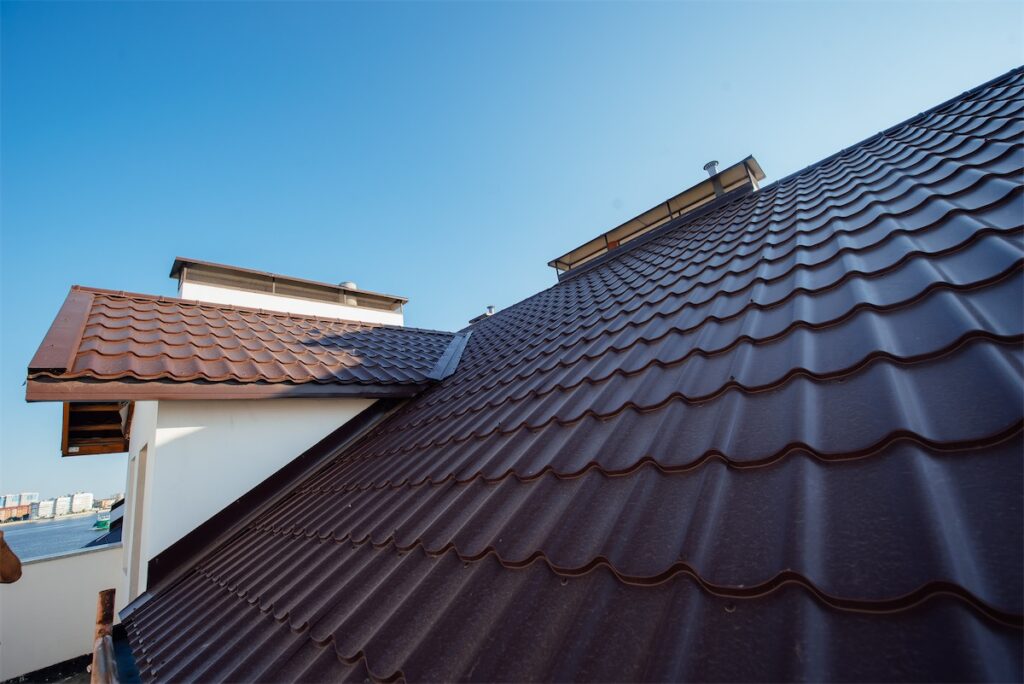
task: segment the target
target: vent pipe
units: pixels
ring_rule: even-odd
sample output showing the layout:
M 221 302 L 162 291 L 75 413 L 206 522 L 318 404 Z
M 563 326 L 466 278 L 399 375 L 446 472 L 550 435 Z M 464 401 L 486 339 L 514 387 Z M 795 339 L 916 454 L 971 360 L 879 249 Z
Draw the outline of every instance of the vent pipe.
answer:
M 709 175 L 713 188 L 716 197 L 722 196 L 725 192 L 720 179 L 718 176 L 718 160 L 711 160 L 702 167 Z
M 485 312 L 469 320 L 469 322 L 471 325 L 488 318 L 494 315 L 495 311 L 495 306 L 489 304 L 486 308 Z

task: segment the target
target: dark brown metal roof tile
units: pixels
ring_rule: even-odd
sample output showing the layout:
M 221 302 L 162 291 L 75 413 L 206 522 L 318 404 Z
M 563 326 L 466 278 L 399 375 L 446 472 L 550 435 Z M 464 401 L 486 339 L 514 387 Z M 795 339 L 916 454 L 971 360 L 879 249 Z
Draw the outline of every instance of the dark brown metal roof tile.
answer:
M 1017 70 L 748 196 L 675 220 L 565 275 L 557 285 L 476 324 L 455 373 L 408 403 L 197 563 L 183 580 L 162 588 L 127 617 L 134 649 L 165 679 L 332 678 L 356 675 L 424 681 L 907 680 L 1020 679 L 1024 673 L 1023 457 L 1024 418 L 1024 146 L 1024 72 Z
M 309 384 L 329 384 L 352 388 L 424 385 L 432 381 L 428 376 L 456 336 L 450 333 L 260 311 L 196 302 L 75 287 L 29 371 L 28 399 L 53 399 L 54 383 L 73 381 L 127 381 L 140 383 L 130 398 L 145 398 L 144 383 L 173 382 L 196 397 L 204 396 L 205 386 L 194 383 L 281 383 L 299 392 Z M 62 400 L 92 397 L 89 384 L 66 385 Z M 152 383 L 154 393 L 164 388 Z M 225 396 L 225 384 L 217 396 Z M 78 317 L 69 324 L 72 312 Z M 78 337 L 71 329 L 77 325 Z

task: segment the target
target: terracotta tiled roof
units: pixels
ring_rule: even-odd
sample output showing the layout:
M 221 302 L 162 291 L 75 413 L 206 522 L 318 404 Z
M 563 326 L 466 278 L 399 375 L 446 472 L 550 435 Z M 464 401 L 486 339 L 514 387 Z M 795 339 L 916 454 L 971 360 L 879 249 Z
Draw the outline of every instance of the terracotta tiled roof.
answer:
M 1024 74 L 1018 70 L 770 186 L 676 221 L 579 269 L 556 285 L 477 324 L 455 375 L 420 395 L 258 513 L 235 534 L 127 614 L 128 635 L 148 679 L 304 681 L 367 677 L 426 681 L 881 680 L 1016 680 L 1022 679 L 1024 408 L 1024 239 Z
M 89 288 L 74 287 L 29 369 L 28 399 L 92 399 L 101 394 L 120 399 L 195 396 L 212 397 L 234 392 L 239 396 L 287 396 L 295 394 L 411 394 L 421 388 L 456 336 L 452 333 L 321 318 Z

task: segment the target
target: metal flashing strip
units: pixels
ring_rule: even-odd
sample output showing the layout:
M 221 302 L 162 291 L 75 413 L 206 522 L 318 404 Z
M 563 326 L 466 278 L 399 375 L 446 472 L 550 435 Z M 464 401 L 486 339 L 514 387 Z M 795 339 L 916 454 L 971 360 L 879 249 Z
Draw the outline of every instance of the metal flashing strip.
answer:
M 571 269 L 558 272 L 557 276 L 559 282 L 565 281 L 590 270 L 595 266 L 606 262 L 611 259 L 616 258 L 630 249 L 639 246 L 684 224 L 705 216 L 709 213 L 719 209 L 739 198 L 749 195 L 752 191 L 747 187 L 741 187 L 729 191 L 696 209 L 691 212 L 680 215 L 648 231 L 626 243 L 621 250 L 614 250 L 602 253 Z
M 690 187 L 621 224 L 603 233 L 548 263 L 552 267 L 561 272 L 578 268 L 592 260 L 675 219 L 692 213 L 739 188 L 756 191 L 760 180 L 766 176 L 754 156 L 748 156 L 739 162 Z M 707 164 L 705 170 L 710 170 Z
M 29 372 L 48 371 L 64 372 L 71 368 L 77 351 L 91 310 L 94 297 L 93 293 L 73 286 L 29 365 Z
M 427 378 L 436 381 L 441 381 L 454 373 L 457 368 L 472 332 L 460 333 L 455 334 L 447 348 L 435 365 L 433 369 L 427 374 Z
M 220 271 L 245 275 L 271 282 L 276 282 L 286 284 L 300 284 L 358 295 L 364 295 L 390 301 L 400 305 L 408 303 L 408 298 L 401 296 L 383 293 L 357 288 L 346 287 L 337 284 L 242 267 L 176 256 L 169 274 L 169 278 L 178 278 L 192 266 L 213 271 Z

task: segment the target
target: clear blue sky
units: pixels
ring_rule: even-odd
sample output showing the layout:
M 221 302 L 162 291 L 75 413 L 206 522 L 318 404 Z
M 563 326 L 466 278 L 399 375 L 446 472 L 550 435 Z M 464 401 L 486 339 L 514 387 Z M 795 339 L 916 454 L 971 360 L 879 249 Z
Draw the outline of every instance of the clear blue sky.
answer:
M 101 495 L 123 489 L 125 456 L 59 458 L 59 406 L 24 403 L 24 369 L 72 283 L 172 295 L 168 271 L 175 254 L 329 281 L 354 280 L 365 288 L 408 296 L 407 325 L 455 330 L 489 304 L 509 305 L 555 282 L 545 262 L 705 177 L 700 167 L 712 157 L 727 165 L 753 153 L 773 181 L 1024 62 L 1024 3 L 587 4 L 7 3 L 2 4 L 2 254 L 0 490 L 57 493 L 85 488 Z

